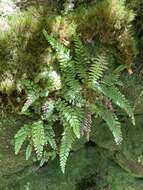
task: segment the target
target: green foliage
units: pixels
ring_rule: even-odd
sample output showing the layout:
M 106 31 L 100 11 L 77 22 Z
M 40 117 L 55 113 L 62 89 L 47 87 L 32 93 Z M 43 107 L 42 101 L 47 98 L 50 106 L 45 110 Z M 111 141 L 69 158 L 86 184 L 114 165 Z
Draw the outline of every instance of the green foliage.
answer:
M 102 106 L 98 106 L 97 110 L 96 111 L 97 115 L 99 115 L 104 121 L 105 119 L 105 121 L 109 127 L 109 128 L 112 133 L 117 144 L 120 144 L 122 140 L 122 135 L 121 126 L 120 122 L 119 122 L 117 117 L 114 113 L 110 112 L 109 111 L 108 109 Z
M 17 133 L 15 136 L 16 141 L 15 142 L 15 154 L 18 154 L 20 150 L 22 145 L 26 139 L 30 131 L 30 126 L 28 125 L 24 125 Z
M 142 23 L 143 17 L 143 10 L 142 12 L 143 6 L 143 1 L 141 0 L 127 0 L 126 3 L 128 7 L 133 9 L 135 13 L 135 19 L 133 25 L 134 23 L 134 27 L 136 31 L 136 36 L 138 41 L 139 49 L 142 57 L 142 52 L 143 36 L 143 21 Z
M 104 72 L 107 68 L 107 63 L 108 65 L 107 61 L 109 61 L 105 59 L 107 58 L 102 55 L 98 55 L 100 56 L 96 57 L 96 59 L 93 59 L 93 63 L 90 67 L 89 74 L 89 83 L 94 86 L 96 86 L 96 83 L 98 86 L 98 83 L 103 76 Z
M 33 145 L 29 144 L 26 149 L 26 159 L 27 161 L 30 157 L 32 153 L 32 146 Z
M 17 83 L 22 80 L 27 79 L 33 80 L 37 74 L 42 71 L 43 73 L 43 68 L 52 65 L 55 57 L 53 55 L 50 48 L 48 48 L 42 34 L 43 27 L 44 28 L 55 37 L 58 37 L 60 42 L 61 42 L 67 46 L 69 46 L 76 32 L 81 35 L 85 42 L 92 43 L 96 42 L 97 47 L 91 49 L 95 50 L 98 49 L 98 45 L 102 47 L 103 53 L 106 48 L 113 54 L 116 61 L 115 65 L 122 64 L 129 68 L 132 64 L 134 57 L 136 54 L 136 45 L 133 31 L 131 26 L 134 15 L 133 11 L 126 6 L 128 2 L 115 0 L 108 0 L 98 1 L 90 6 L 81 6 L 85 1 L 75 1 L 75 9 L 67 14 L 59 15 L 59 12 L 51 6 L 42 6 L 38 7 L 30 6 L 16 14 L 4 17 L 0 17 L 0 88 L 0 92 L 10 95 L 17 87 Z M 135 10 L 140 7 L 140 1 L 132 0 L 130 4 L 134 5 L 130 7 L 137 7 Z M 76 95 L 80 92 L 79 88 Z M 28 3 L 36 4 L 37 3 L 30 2 Z M 76 6 L 82 2 L 80 6 Z M 83 52 L 83 58 L 89 56 L 84 56 Z M 86 63 L 86 59 L 82 62 Z M 71 69 L 75 70 L 71 65 Z M 67 94 L 67 100 L 69 95 Z M 141 28 L 139 24 L 139 28 Z
M 59 102 L 58 103 L 57 108 L 59 112 L 60 120 L 62 121 L 63 125 L 63 126 L 67 127 L 66 126 L 71 128 L 72 129 L 74 133 L 77 138 L 80 138 L 80 131 L 83 115 L 82 110 L 77 108 L 78 107 L 73 107 L 67 104 L 66 102 L 61 101 Z
M 69 153 L 72 147 L 72 145 L 75 139 L 72 129 L 67 126 L 64 131 L 63 136 L 61 140 L 60 155 L 60 163 L 61 169 L 63 173 L 65 172 L 65 168 L 68 156 L 69 156 Z
M 55 135 L 53 130 L 52 127 L 47 126 L 49 127 L 44 128 L 44 125 L 42 120 L 38 120 L 40 121 L 36 121 L 31 124 L 24 125 L 17 133 L 15 136 L 15 154 L 18 154 L 24 141 L 27 141 L 28 143 L 26 150 L 26 159 L 27 161 L 30 157 L 32 153 L 33 148 L 34 149 L 36 153 L 38 161 L 39 160 L 41 160 L 43 156 L 44 147 L 49 143 L 50 147 L 51 146 L 55 151 L 57 147 L 54 137 Z
M 15 137 L 16 153 L 18 153 L 23 143 L 26 139 L 29 141 L 26 153 L 26 159 L 28 159 L 32 153 L 34 149 L 41 166 L 57 153 L 59 153 L 61 170 L 64 174 L 65 171 L 66 163 L 74 142 L 82 136 L 85 135 L 88 141 L 90 138 L 91 126 L 93 117 L 99 117 L 104 120 L 112 133 L 116 143 L 120 144 L 122 140 L 121 124 L 117 117 L 115 109 L 118 107 L 124 110 L 131 118 L 134 125 L 134 119 L 133 110 L 130 105 L 129 102 L 120 91 L 120 86 L 123 85 L 120 80 L 120 68 L 114 68 L 114 65 L 107 52 L 97 52 L 95 56 L 90 52 L 82 42 L 79 37 L 75 36 L 73 39 L 73 50 L 66 46 L 57 39 L 51 35 L 48 35 L 45 29 L 43 33 L 46 39 L 51 46 L 55 57 L 55 65 L 46 69 L 46 68 L 35 77 L 34 82 L 28 81 L 23 81 L 23 85 L 19 85 L 21 89 L 25 91 L 27 97 L 22 110 L 27 111 L 31 114 L 35 113 L 39 117 L 39 121 L 36 121 L 29 125 L 22 127 Z M 53 126 L 60 127 L 62 137 L 60 134 L 56 134 Z M 59 81 L 60 87 L 55 87 L 55 81 Z M 28 96 L 32 98 L 29 104 Z M 27 130 L 28 126 L 30 126 L 28 133 Z
M 134 117 L 133 112 L 133 110 L 130 105 L 128 101 L 125 97 L 119 90 L 117 87 L 113 86 L 104 86 L 103 84 L 101 91 L 102 89 L 103 94 L 108 97 L 118 106 L 126 111 L 126 112 L 129 116 L 129 118 L 130 116 L 134 125 L 135 125 Z
M 24 81 L 23 84 L 23 86 L 21 86 L 21 91 L 23 87 L 26 91 L 27 95 L 27 96 L 26 100 L 22 108 L 21 112 L 24 113 L 28 110 L 28 109 L 36 100 L 37 98 L 38 100 L 39 94 L 39 93 L 37 89 L 36 90 L 36 86 L 34 86 L 34 84 L 30 81 Z
M 39 159 L 40 158 L 41 158 L 43 151 L 43 147 L 45 144 L 45 135 L 43 123 L 40 121 L 37 122 L 33 124 L 32 125 L 32 137 L 33 143 L 36 153 Z
M 18 154 L 23 144 L 26 146 L 26 160 L 35 154 L 41 166 L 50 159 L 54 158 L 56 154 L 59 154 L 61 168 L 64 173 L 67 160 L 73 143 L 85 134 L 86 140 L 90 140 L 90 135 L 93 117 L 99 117 L 104 120 L 112 133 L 116 143 L 120 144 L 122 139 L 121 124 L 117 117 L 119 108 L 125 111 L 134 124 L 133 110 L 125 96 L 121 93 L 121 88 L 124 84 L 120 80 L 120 71 L 126 68 L 130 69 L 136 52 L 135 42 L 131 24 L 134 18 L 134 14 L 132 10 L 126 6 L 125 1 L 111 0 L 107 0 L 97 1 L 90 6 L 80 6 L 81 3 L 87 4 L 82 0 L 74 3 L 74 8 L 69 9 L 69 1 L 65 6 L 66 14 L 61 14 L 51 7 L 28 8 L 15 15 L 8 17 L 0 18 L 0 93 L 8 95 L 6 100 L 2 100 L 2 104 L 6 103 L 11 104 L 15 103 L 13 107 L 15 112 L 25 115 L 33 120 L 22 127 L 15 136 L 15 153 Z M 136 0 L 132 3 L 132 7 L 139 5 Z M 12 98 L 12 103 L 8 99 Z
M 48 142 L 53 150 L 54 150 L 58 149 L 57 148 L 55 137 L 55 133 L 52 127 L 53 126 L 48 125 L 47 127 L 46 125 L 45 134 L 45 141 L 46 139 L 48 145 Z
M 89 63 L 89 56 L 88 52 L 84 46 L 83 45 L 79 37 L 75 36 L 74 39 L 75 53 L 75 57 L 74 57 L 77 70 L 76 72 L 77 72 L 80 79 L 82 80 L 86 79 L 87 75 L 87 67 Z

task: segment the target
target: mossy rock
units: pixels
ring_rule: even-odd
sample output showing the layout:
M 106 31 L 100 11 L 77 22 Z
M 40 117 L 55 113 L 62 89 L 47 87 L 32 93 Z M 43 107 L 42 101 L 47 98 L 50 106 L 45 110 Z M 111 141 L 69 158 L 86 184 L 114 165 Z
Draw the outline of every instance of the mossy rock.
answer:
M 14 136 L 18 129 L 22 126 L 25 121 L 25 117 L 22 117 L 15 114 L 8 114 L 2 117 L 1 116 L 0 125 L 0 169 L 0 188 L 1 188 L 7 184 L 12 183 L 16 180 L 21 179 L 24 174 L 25 177 L 26 173 L 28 173 L 29 175 L 30 171 L 28 168 L 29 167 L 33 164 L 32 163 L 31 161 L 26 161 L 24 155 L 24 154 L 22 151 L 17 157 L 14 153 Z M 14 176 L 18 176 L 17 178 Z
M 95 132 L 91 137 L 91 141 L 94 141 L 98 146 L 88 148 L 80 149 L 84 143 L 79 144 L 72 149 L 76 152 L 72 153 L 68 164 L 66 176 L 62 176 L 59 166 L 59 161 L 50 162 L 46 168 L 39 169 L 36 173 L 37 166 L 31 166 L 32 162 L 25 161 L 23 152 L 18 156 L 14 156 L 13 137 L 16 132 L 24 123 L 28 121 L 27 117 L 18 116 L 17 114 L 8 114 L 7 112 L 0 122 L 1 137 L 0 144 L 0 187 L 4 190 L 4 186 L 10 190 L 9 184 L 13 185 L 13 189 L 24 190 L 22 189 L 40 190 L 51 189 L 55 190 L 78 189 L 86 190 L 87 188 L 103 190 L 107 189 L 122 190 L 139 190 L 143 189 L 143 185 L 142 181 L 137 181 L 133 176 L 138 177 L 142 177 L 142 138 L 143 134 L 142 125 L 142 114 L 139 119 L 136 115 L 137 125 L 134 129 L 125 115 L 121 115 L 121 119 L 124 124 L 122 128 L 124 139 L 122 144 L 118 147 L 115 143 L 112 135 L 105 124 L 100 122 L 96 123 Z M 17 88 L 17 81 L 27 78 L 32 80 L 39 71 L 53 62 L 54 58 L 41 31 L 45 28 L 48 32 L 53 34 L 61 40 L 66 39 L 70 41 L 70 37 L 75 33 L 71 31 L 73 19 L 77 25 L 77 30 L 80 34 L 86 43 L 92 43 L 95 48 L 94 41 L 97 38 L 101 46 L 105 45 L 112 50 L 118 40 L 115 56 L 121 56 L 123 61 L 127 55 L 131 56 L 125 60 L 130 64 L 135 54 L 135 45 L 129 33 L 125 39 L 121 54 L 117 53 L 123 40 L 125 33 L 121 34 L 121 44 L 119 40 L 117 36 L 112 35 L 116 26 L 109 27 L 109 31 L 105 29 L 105 25 L 99 21 L 98 17 L 102 16 L 102 11 L 96 8 L 96 4 L 86 9 L 86 17 L 82 17 L 86 8 L 80 7 L 74 12 L 66 16 L 61 15 L 54 9 L 50 7 L 31 7 L 23 11 L 20 17 L 9 17 L 8 21 L 12 26 L 10 33 L 4 31 L 0 38 L 0 92 L 8 95 L 7 98 L 14 95 L 12 94 Z M 133 104 L 142 88 L 137 79 L 132 83 L 131 77 L 125 80 L 131 81 L 127 89 L 123 89 L 131 99 Z M 141 102 L 137 102 L 135 114 L 141 114 L 143 110 Z M 128 9 L 124 9 L 125 12 L 123 20 L 127 18 L 126 15 L 130 16 Z M 129 46 L 129 53 L 125 54 L 125 46 Z M 104 12 L 106 16 L 105 0 L 101 5 L 105 8 Z M 116 25 L 118 35 L 120 32 L 120 26 Z M 115 151 L 122 152 L 114 157 L 113 156 Z M 94 33 L 97 25 L 100 30 Z M 110 37 L 110 42 L 106 43 L 107 38 Z M 52 24 L 59 27 L 52 28 Z M 30 172 L 35 173 L 27 177 Z M 96 18 L 90 23 L 91 18 Z M 116 160 L 117 165 L 111 160 Z M 103 36 L 100 32 L 105 33 Z M 111 1 L 106 1 L 110 4 Z M 106 22 L 107 25 L 111 22 Z M 134 90 L 134 85 L 137 88 Z M 113 15 L 110 19 L 115 17 Z M 123 24 L 121 19 L 121 25 Z M 104 19 L 104 14 L 102 18 Z
M 34 173 L 24 178 L 17 183 L 15 185 L 3 188 L 3 190 L 25 190 L 23 189 L 35 190 L 86 190 L 90 189 L 95 190 L 112 190 L 110 189 L 119 190 L 139 190 L 143 189 L 143 184 L 142 180 L 138 180 L 130 175 L 113 162 L 112 156 L 109 152 L 104 149 L 97 147 L 99 146 L 90 147 L 92 146 L 87 146 L 75 152 L 71 153 L 65 175 L 62 174 L 59 168 L 58 160 L 51 162 L 46 166 L 38 170 Z
M 29 6 L 24 10 L 22 10 L 15 15 L 11 15 L 0 19 L 5 23 L 6 28 L 1 26 L 0 33 L 0 91 L 4 93 L 11 94 L 11 92 L 17 89 L 16 86 L 17 82 L 26 78 L 33 80 L 36 74 L 40 72 L 40 70 L 50 65 L 51 61 L 47 60 L 47 56 L 50 56 L 51 52 L 45 39 L 42 32 L 44 28 L 50 33 L 66 44 L 70 44 L 72 36 L 76 33 L 82 37 L 86 43 L 94 44 L 93 48 L 99 51 L 100 48 L 110 51 L 116 61 L 117 65 L 123 64 L 128 67 L 132 64 L 134 56 L 136 55 L 136 45 L 134 37 L 130 34 L 130 26 L 133 18 L 133 14 L 121 1 L 113 0 L 104 0 L 97 3 L 96 2 L 86 7 L 80 6 L 68 14 L 62 14 L 54 4 L 54 3 L 44 5 L 38 6 L 37 5 Z M 24 1 L 24 3 L 29 2 L 34 2 L 32 1 Z M 110 11 L 112 8 L 112 15 L 110 15 Z M 8 81 L 8 85 L 6 85 L 6 81 Z M 41 2 L 47 2 L 46 0 Z

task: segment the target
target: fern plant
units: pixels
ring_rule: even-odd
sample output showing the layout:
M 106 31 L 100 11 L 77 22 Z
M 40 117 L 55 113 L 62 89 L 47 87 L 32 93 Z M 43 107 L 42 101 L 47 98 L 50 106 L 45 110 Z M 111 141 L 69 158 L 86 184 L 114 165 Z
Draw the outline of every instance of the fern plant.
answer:
M 40 121 L 36 121 L 31 124 L 27 124 L 22 127 L 15 136 L 15 154 L 18 154 L 24 142 L 27 141 L 26 156 L 26 160 L 30 157 L 32 152 L 32 147 L 35 151 L 38 159 L 39 161 L 42 157 L 43 152 L 44 148 L 45 147 L 49 144 L 55 151 L 56 149 L 56 143 L 54 137 L 54 133 L 51 127 L 46 127 L 46 130 L 44 127 L 43 121 L 39 120 Z M 47 130 L 49 131 L 46 131 Z
M 122 140 L 121 124 L 116 113 L 119 108 L 125 111 L 131 119 L 133 124 L 135 124 L 133 110 L 125 96 L 120 91 L 120 87 L 121 83 L 119 79 L 121 73 L 116 71 L 119 69 L 113 69 L 108 54 L 104 52 L 97 53 L 97 55 L 93 57 L 83 44 L 78 36 L 73 37 L 74 51 L 62 44 L 57 39 L 50 35 L 44 30 L 43 33 L 46 39 L 53 50 L 56 58 L 55 65 L 49 68 L 36 76 L 33 86 L 34 90 L 26 90 L 30 87 L 24 87 L 28 98 L 24 104 L 22 111 L 28 109 L 32 114 L 34 112 L 38 114 L 39 120 L 31 124 L 24 125 L 15 136 L 15 153 L 18 153 L 25 140 L 27 143 L 26 158 L 29 158 L 34 149 L 36 153 L 38 160 L 41 160 L 41 165 L 49 159 L 49 155 L 53 156 L 53 152 L 59 154 L 61 170 L 64 174 L 67 160 L 73 144 L 78 139 L 85 135 L 88 141 L 90 138 L 91 126 L 93 117 L 99 117 L 104 120 L 112 133 L 116 143 L 120 144 Z M 57 127 L 62 126 L 62 134 L 60 137 L 55 134 L 53 126 Z M 55 87 L 55 80 L 50 73 L 53 73 L 61 87 Z M 29 96 L 33 98 L 28 105 L 29 97 Z M 51 151 L 51 155 L 47 153 Z

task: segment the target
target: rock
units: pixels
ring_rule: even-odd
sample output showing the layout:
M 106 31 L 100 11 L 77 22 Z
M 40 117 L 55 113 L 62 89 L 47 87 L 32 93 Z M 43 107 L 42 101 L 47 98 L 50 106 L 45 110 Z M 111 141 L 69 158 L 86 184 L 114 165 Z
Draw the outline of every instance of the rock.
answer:
M 68 162 L 65 175 L 62 174 L 59 167 L 59 162 L 57 159 L 53 161 L 48 163 L 48 165 L 27 176 L 12 186 L 9 186 L 2 189 L 4 190 L 8 189 L 9 190 L 49 190 L 126 190 L 139 190 L 143 189 L 143 184 L 142 180 L 138 180 L 125 171 L 113 162 L 113 158 L 111 154 L 107 150 L 100 148 L 97 146 L 87 146 L 77 151 L 71 153 L 70 158 Z
M 21 126 L 22 125 L 23 125 L 25 118 L 21 117 L 22 116 L 18 117 L 17 115 L 13 114 L 8 114 L 4 116 L 1 116 L 0 123 L 0 130 L 1 128 L 0 137 L 0 189 L 9 184 L 11 184 L 16 181 L 22 178 L 24 172 L 25 174 L 28 173 L 29 175 L 30 170 L 26 168 L 28 168 L 31 166 L 32 162 L 30 161 L 26 161 L 23 152 L 21 152 L 21 154 L 17 156 L 14 153 L 14 147 L 12 142 L 10 141 L 13 139 L 16 132 Z
M 121 168 L 122 168 L 128 172 L 135 177 L 139 178 L 143 178 L 143 165 L 140 163 L 136 161 L 126 157 L 123 153 L 119 152 L 118 151 L 115 155 L 115 163 L 116 161 L 118 165 L 119 164 Z

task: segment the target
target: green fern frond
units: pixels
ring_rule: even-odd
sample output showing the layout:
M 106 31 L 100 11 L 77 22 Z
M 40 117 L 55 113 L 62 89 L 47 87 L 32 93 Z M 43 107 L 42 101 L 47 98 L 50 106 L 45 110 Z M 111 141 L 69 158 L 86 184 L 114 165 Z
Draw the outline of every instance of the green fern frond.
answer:
M 56 157 L 56 152 L 54 151 L 49 151 L 51 152 L 47 151 L 49 152 L 45 151 L 44 150 L 42 158 L 40 162 L 40 167 L 42 167 L 44 163 L 48 162 L 50 160 L 48 159 L 54 160 Z
M 62 72 L 62 74 L 64 78 L 64 82 L 67 83 L 68 83 L 74 79 L 76 75 L 75 63 L 72 59 L 71 55 L 70 54 L 70 50 L 65 46 L 59 42 L 58 41 L 58 40 L 51 36 L 44 30 L 43 33 L 45 37 L 53 49 L 56 51 L 57 59 L 60 65 L 60 68 Z
M 81 110 L 77 109 L 75 109 L 67 104 L 66 102 L 62 101 L 60 101 L 57 106 L 58 112 L 59 110 L 60 118 L 64 126 L 67 126 L 73 129 L 73 131 L 77 138 L 80 138 L 80 133 L 81 125 L 83 117 L 83 114 Z
M 71 104 L 76 106 L 80 107 L 82 106 L 84 102 L 84 98 L 82 92 L 82 87 L 79 85 L 75 83 L 72 83 L 70 87 L 69 86 L 65 86 L 62 91 L 62 94 L 65 100 Z
M 75 63 L 70 54 L 70 50 L 65 46 L 59 42 L 54 38 L 52 36 L 48 35 L 46 31 L 44 29 L 43 33 L 47 40 L 50 44 L 52 48 L 56 51 L 57 59 L 60 65 L 60 69 L 62 73 L 63 80 L 65 85 L 65 89 L 67 86 L 71 91 L 75 92 L 74 96 L 72 97 L 75 97 L 77 96 L 77 89 L 80 89 L 80 85 L 78 80 L 75 79 L 76 75 L 77 71 L 76 73 Z M 66 96 L 66 99 L 68 99 L 68 96 Z M 73 101 L 73 102 L 75 101 L 74 98 Z
M 87 71 L 89 63 L 89 56 L 88 52 L 82 43 L 82 42 L 78 36 L 75 36 L 74 39 L 75 56 L 74 60 L 75 58 L 75 60 L 77 72 L 81 80 L 82 78 L 82 80 L 86 79 L 87 75 Z
M 119 73 L 115 73 L 113 72 L 112 74 L 112 71 L 108 71 L 111 73 L 106 74 L 103 78 L 103 83 L 104 83 L 109 86 L 117 85 L 122 86 L 122 83 L 119 78 L 120 78 L 120 77 Z
M 75 51 L 72 51 L 55 38 L 51 36 L 44 30 L 43 33 L 49 44 L 55 52 L 57 61 L 59 65 L 58 68 L 58 74 L 52 66 L 48 70 L 46 69 L 38 75 L 33 83 L 31 81 L 27 81 L 24 89 L 28 97 L 23 107 L 22 112 L 26 111 L 32 105 L 34 109 L 34 113 L 38 113 L 43 121 L 38 121 L 31 124 L 29 136 L 22 128 L 15 138 L 18 140 L 15 147 L 15 152 L 18 153 L 24 141 L 28 136 L 30 143 L 26 150 L 26 159 L 28 159 L 32 152 L 32 146 L 35 149 L 38 160 L 41 160 L 41 166 L 50 159 L 48 145 L 56 155 L 57 151 L 56 137 L 53 129 L 54 121 L 59 119 L 62 124 L 64 129 L 61 141 L 59 158 L 60 156 L 60 164 L 62 172 L 64 173 L 66 164 L 72 145 L 76 138 L 80 138 L 84 133 L 89 141 L 92 122 L 92 116 L 95 114 L 104 120 L 107 124 L 114 137 L 116 143 L 120 144 L 122 140 L 122 136 L 121 125 L 113 109 L 113 103 L 124 110 L 132 119 L 134 124 L 134 119 L 133 110 L 125 97 L 116 86 L 121 85 L 118 72 L 113 70 L 112 66 L 108 70 L 108 65 L 110 62 L 110 56 L 103 54 L 98 54 L 95 59 L 90 57 L 88 53 L 81 40 L 76 36 L 74 39 L 74 45 Z M 59 87 L 57 87 L 57 78 L 59 81 Z M 38 98 L 40 97 L 39 101 L 34 102 Z M 97 107 L 93 108 L 96 103 Z
M 91 129 L 92 123 L 92 117 L 91 112 L 87 109 L 86 109 L 84 114 L 84 118 L 81 130 L 82 137 L 85 133 L 87 141 L 89 141 Z
M 30 106 L 38 99 L 38 95 L 37 97 L 35 93 L 32 94 L 29 94 L 27 97 L 26 103 L 25 101 L 23 108 L 22 106 L 22 108 L 21 112 L 23 113 L 27 111 Z
M 48 41 L 51 46 L 57 53 L 58 60 L 61 64 L 62 65 L 65 67 L 66 67 L 66 63 L 70 61 L 71 60 L 70 51 L 68 48 L 59 42 L 55 38 L 50 35 L 49 36 L 46 30 L 43 30 L 43 33 L 47 41 Z
M 107 68 L 107 66 L 108 62 L 106 57 L 102 55 L 100 55 L 91 61 L 93 61 L 93 64 L 91 66 L 89 70 L 89 84 L 94 87 L 95 86 L 97 85 L 99 81 L 103 76 L 104 72 Z
M 27 161 L 30 157 L 32 153 L 32 144 L 31 143 L 27 146 L 26 151 L 26 159 Z
M 64 132 L 63 135 L 62 139 L 61 139 L 60 154 L 60 163 L 61 169 L 63 173 L 65 172 L 65 168 L 66 164 L 70 151 L 72 147 L 72 145 L 75 139 L 74 136 L 72 129 L 70 127 L 66 127 Z
M 121 125 L 119 121 L 118 120 L 117 116 L 112 112 L 108 109 L 104 108 L 106 107 L 101 106 L 99 107 L 98 105 L 96 112 L 96 114 L 100 116 L 103 120 L 105 120 L 108 126 L 114 137 L 116 143 L 119 144 L 120 144 L 122 140 L 122 136 Z
M 18 84 L 17 84 L 20 91 L 23 89 L 25 90 L 27 94 L 35 94 L 38 90 L 38 86 L 32 81 L 28 80 L 24 80 L 22 81 Z
M 21 147 L 26 139 L 30 131 L 30 126 L 29 125 L 25 125 L 22 127 L 21 128 L 16 134 L 15 137 L 15 154 L 18 154 L 21 148 Z
M 55 150 L 57 149 L 57 147 L 55 137 L 55 133 L 51 125 L 47 125 L 45 131 L 45 137 L 46 143 L 49 143 L 51 147 Z
M 26 101 L 25 102 L 22 108 L 21 113 L 25 113 L 28 109 L 39 97 L 39 92 L 40 92 L 39 88 L 36 84 L 35 85 L 33 81 L 28 80 L 24 80 L 18 84 L 17 83 L 17 87 L 21 93 L 22 89 L 23 89 L 27 95 Z
M 125 111 L 131 119 L 133 124 L 134 125 L 135 125 L 135 121 L 134 117 L 133 110 L 131 107 L 129 102 L 126 98 L 120 91 L 117 87 L 113 86 L 107 86 L 103 84 L 101 88 L 100 89 L 102 93 L 113 101 L 114 103 L 115 104 Z
M 43 151 L 43 150 L 45 143 L 45 135 L 43 123 L 42 121 L 37 121 L 39 122 L 34 122 L 32 125 L 32 138 L 35 150 L 38 158 L 41 158 Z
M 74 36 L 74 45 L 76 57 L 77 62 L 79 63 L 83 62 L 84 65 L 87 61 L 88 62 L 89 55 L 87 50 L 83 44 L 81 40 L 78 36 Z M 80 59 L 81 58 L 83 59 Z

